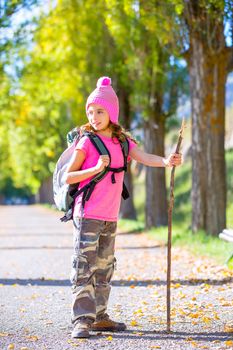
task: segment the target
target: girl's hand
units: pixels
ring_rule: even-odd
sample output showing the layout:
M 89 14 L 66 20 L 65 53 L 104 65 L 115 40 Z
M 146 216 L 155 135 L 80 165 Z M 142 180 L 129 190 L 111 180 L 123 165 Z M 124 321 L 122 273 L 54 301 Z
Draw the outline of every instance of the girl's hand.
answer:
M 173 153 L 169 155 L 167 159 L 166 157 L 164 161 L 165 165 L 165 166 L 169 167 L 178 166 L 182 164 L 183 163 L 183 159 L 182 154 L 178 153 Z
M 101 155 L 98 160 L 98 162 L 95 167 L 96 169 L 96 171 L 101 172 L 106 167 L 109 165 L 110 159 L 108 155 Z

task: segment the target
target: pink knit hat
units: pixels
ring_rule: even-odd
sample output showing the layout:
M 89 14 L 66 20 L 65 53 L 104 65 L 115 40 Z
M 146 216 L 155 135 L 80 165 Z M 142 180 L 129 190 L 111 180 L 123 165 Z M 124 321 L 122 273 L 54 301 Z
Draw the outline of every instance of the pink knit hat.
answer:
M 116 124 L 118 123 L 119 111 L 119 103 L 118 98 L 116 94 L 111 85 L 111 78 L 107 77 L 102 77 L 98 79 L 97 83 L 97 87 L 89 96 L 86 103 L 86 113 L 87 113 L 89 105 L 93 103 L 99 104 L 105 109 L 106 109 L 109 115 L 110 119 L 111 122 Z

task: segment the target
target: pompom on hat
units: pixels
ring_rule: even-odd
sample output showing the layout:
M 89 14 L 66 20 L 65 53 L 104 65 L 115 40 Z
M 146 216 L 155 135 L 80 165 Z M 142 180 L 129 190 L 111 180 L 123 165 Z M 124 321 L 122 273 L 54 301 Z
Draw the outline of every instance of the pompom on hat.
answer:
M 89 105 L 93 103 L 101 105 L 104 109 L 106 109 L 109 115 L 110 121 L 113 123 L 118 124 L 119 112 L 119 103 L 118 98 L 114 90 L 111 85 L 111 78 L 107 77 L 102 77 L 98 79 L 96 88 L 89 96 L 86 103 L 86 112 L 87 114 Z

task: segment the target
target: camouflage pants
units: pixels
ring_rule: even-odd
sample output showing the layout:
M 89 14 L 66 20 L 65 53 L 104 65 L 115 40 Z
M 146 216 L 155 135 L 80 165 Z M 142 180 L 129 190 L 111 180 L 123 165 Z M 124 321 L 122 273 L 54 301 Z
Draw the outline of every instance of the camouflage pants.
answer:
M 112 277 L 116 260 L 114 256 L 117 222 L 104 221 L 92 219 L 78 218 L 74 218 L 74 253 L 72 256 L 72 268 L 70 278 L 72 285 L 73 300 L 72 304 L 71 321 L 74 325 L 78 319 L 86 319 L 89 323 L 102 317 L 106 311 L 111 287 L 109 283 Z

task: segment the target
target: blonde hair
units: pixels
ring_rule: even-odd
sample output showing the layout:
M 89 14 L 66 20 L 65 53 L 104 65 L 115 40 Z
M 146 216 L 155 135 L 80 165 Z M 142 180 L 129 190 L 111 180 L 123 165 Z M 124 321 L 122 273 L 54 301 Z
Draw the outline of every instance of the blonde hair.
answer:
M 116 139 L 117 137 L 118 141 L 123 142 L 127 139 L 126 138 L 130 139 L 132 141 L 137 144 L 138 142 L 133 138 L 131 134 L 127 131 L 119 124 L 112 123 L 111 121 L 110 121 L 108 126 L 112 133 L 112 138 L 113 142 L 115 137 Z M 90 132 L 95 133 L 95 129 L 93 128 L 89 122 L 80 127 L 81 133 L 83 133 L 86 131 Z

